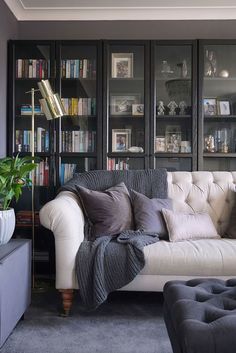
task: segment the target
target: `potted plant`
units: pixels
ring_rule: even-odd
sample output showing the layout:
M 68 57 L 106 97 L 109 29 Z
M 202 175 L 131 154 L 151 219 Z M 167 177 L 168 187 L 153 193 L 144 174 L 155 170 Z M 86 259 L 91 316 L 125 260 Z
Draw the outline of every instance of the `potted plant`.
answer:
M 32 181 L 29 177 L 29 173 L 38 165 L 32 162 L 32 158 L 28 156 L 21 158 L 17 155 L 16 157 L 8 157 L 0 159 L 0 245 L 4 244 L 8 242 L 12 236 L 15 228 L 15 214 L 14 209 L 10 207 L 11 200 L 15 200 L 17 202 L 22 193 L 22 188 L 26 186 L 30 187 Z

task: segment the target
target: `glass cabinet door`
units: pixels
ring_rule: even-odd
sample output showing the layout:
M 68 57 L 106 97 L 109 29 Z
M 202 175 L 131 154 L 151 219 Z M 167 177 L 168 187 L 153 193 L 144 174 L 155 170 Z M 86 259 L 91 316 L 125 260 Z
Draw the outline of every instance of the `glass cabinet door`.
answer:
M 54 194 L 54 186 L 53 169 L 54 165 L 53 146 L 53 123 L 49 122 L 41 110 L 39 99 L 43 97 L 38 91 L 38 83 L 43 79 L 48 79 L 55 90 L 55 69 L 54 65 L 55 51 L 54 43 L 50 41 L 10 41 L 9 46 L 9 74 L 11 78 L 8 89 L 9 96 L 8 115 L 8 155 L 31 156 L 32 150 L 32 142 L 34 136 L 34 151 L 36 158 L 37 167 L 34 174 L 34 186 L 35 234 L 34 259 L 36 263 L 37 272 L 41 273 L 44 269 L 45 264 L 49 262 L 50 242 L 47 231 L 40 226 L 39 217 L 39 210 Z M 16 226 L 14 237 L 32 238 L 32 191 L 27 188 L 23 188 L 23 192 L 18 202 L 13 205 L 16 213 Z M 32 131 L 32 108 L 31 89 L 35 89 L 34 100 L 34 131 Z
M 105 48 L 107 75 L 105 94 L 105 99 L 107 108 L 104 127 L 104 148 L 105 152 L 104 169 L 113 170 L 144 169 L 147 165 L 148 158 L 144 158 L 148 155 L 148 139 L 144 136 L 148 136 L 149 130 L 148 119 L 150 118 L 148 113 L 149 109 L 147 101 L 149 97 L 148 90 L 148 50 L 149 45 L 145 42 L 138 42 L 123 41 L 121 42 L 110 42 Z
M 59 48 L 60 54 L 60 89 L 62 99 L 67 115 L 60 119 L 59 128 L 59 142 L 58 146 L 59 152 L 59 184 L 63 184 L 71 178 L 76 173 L 96 169 L 98 168 L 98 152 L 102 152 L 101 144 L 97 144 L 98 126 L 98 103 L 97 97 L 98 93 L 98 72 L 97 68 L 98 62 L 98 43 L 91 42 L 62 42 Z
M 212 171 L 217 170 L 236 170 L 236 78 L 236 43 L 232 41 L 202 41 L 200 47 L 200 61 L 201 95 L 200 110 L 201 114 L 200 125 L 199 160 L 199 169 Z
M 154 167 L 165 167 L 169 170 L 189 170 L 196 169 L 196 165 L 193 160 L 193 156 L 196 152 L 194 143 L 195 135 L 192 130 L 196 128 L 196 102 L 192 102 L 195 91 L 196 79 L 195 75 L 194 48 L 193 43 L 185 43 L 181 42 L 156 42 L 154 49 L 154 109 L 153 116 L 154 131 L 151 149 L 154 153 Z

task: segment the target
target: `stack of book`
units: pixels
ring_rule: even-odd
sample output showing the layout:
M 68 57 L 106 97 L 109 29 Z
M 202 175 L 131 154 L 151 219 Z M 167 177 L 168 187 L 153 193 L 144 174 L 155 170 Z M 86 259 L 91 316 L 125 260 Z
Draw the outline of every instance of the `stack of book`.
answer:
M 31 116 L 32 114 L 32 106 L 29 104 L 23 104 L 25 105 L 21 105 L 20 110 L 20 114 L 23 115 L 27 115 Z M 34 113 L 37 114 L 42 114 L 41 107 L 40 105 L 35 105 L 34 109 Z
M 92 59 L 69 59 L 67 60 L 61 60 L 61 77 L 64 78 L 96 78 L 96 60 Z
M 48 78 L 50 75 L 50 64 L 49 60 L 41 59 L 17 59 L 16 62 L 16 78 L 37 78 L 41 79 Z
M 20 227 L 27 226 L 32 226 L 32 211 L 28 210 L 21 210 L 16 213 L 16 226 Z M 35 226 L 39 226 L 40 224 L 39 216 L 39 212 L 35 210 L 34 217 Z
M 66 113 L 69 115 L 84 116 L 82 115 L 87 116 L 96 115 L 96 98 L 62 98 L 62 100 Z

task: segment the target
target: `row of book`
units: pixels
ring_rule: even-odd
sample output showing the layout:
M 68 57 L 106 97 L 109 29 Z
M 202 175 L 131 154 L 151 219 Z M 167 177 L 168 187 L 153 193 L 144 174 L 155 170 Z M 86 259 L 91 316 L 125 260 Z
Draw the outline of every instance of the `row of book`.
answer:
M 127 159 L 125 160 L 118 158 L 108 158 L 107 165 L 108 170 L 129 170 L 129 162 L 128 164 Z
M 61 185 L 65 184 L 65 183 L 73 177 L 76 171 L 76 164 L 63 163 L 62 165 L 61 163 L 61 173 L 60 177 Z
M 96 131 L 92 131 L 76 130 L 74 131 L 62 131 L 61 136 L 61 148 L 62 152 L 94 152 L 96 149 Z
M 34 185 L 41 186 L 49 186 L 49 165 L 48 160 L 46 157 L 45 160 L 40 161 L 40 163 L 37 163 L 37 166 L 34 172 L 34 181 L 32 177 L 32 171 L 30 174 L 30 178 L 33 180 L 34 184 Z
M 87 116 L 96 115 L 96 98 L 62 98 L 62 100 L 65 110 L 68 115 Z
M 37 127 L 35 131 L 34 138 L 34 148 L 35 152 L 49 152 L 49 131 L 41 127 Z M 16 151 L 21 152 L 31 152 L 32 132 L 31 130 L 16 130 Z
M 28 210 L 21 210 L 16 213 L 16 226 L 32 226 L 32 211 Z M 36 211 L 34 213 L 34 222 L 35 226 L 39 226 L 40 224 L 39 213 L 40 212 Z
M 64 78 L 96 78 L 96 60 L 94 59 L 68 59 L 66 60 L 61 60 L 61 77 Z
M 49 60 L 41 59 L 17 59 L 16 62 L 16 78 L 37 78 L 41 79 L 48 78 L 50 75 L 50 62 Z

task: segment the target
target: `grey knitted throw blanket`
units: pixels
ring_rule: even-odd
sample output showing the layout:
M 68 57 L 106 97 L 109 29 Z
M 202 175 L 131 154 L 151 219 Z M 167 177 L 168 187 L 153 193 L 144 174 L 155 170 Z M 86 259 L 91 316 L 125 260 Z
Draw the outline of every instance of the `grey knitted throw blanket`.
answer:
M 110 236 L 105 236 L 97 238 L 94 242 L 88 241 L 83 241 L 78 251 L 76 261 L 76 269 L 81 296 L 84 303 L 89 309 L 94 309 L 106 300 L 109 293 L 124 286 L 133 280 L 145 265 L 143 249 L 146 245 L 153 243 L 159 240 L 157 234 L 149 234 L 139 231 L 131 231 L 122 232 L 118 237 Z M 150 198 L 167 198 L 167 171 L 163 168 L 152 170 L 107 171 L 103 170 L 92 171 L 78 174 L 71 180 L 62 187 L 59 191 L 70 191 L 78 194 L 76 186 L 82 186 L 90 189 L 99 191 L 107 189 L 119 183 L 124 182 L 129 190 L 132 189 L 145 195 Z M 85 239 L 88 223 L 88 219 L 85 223 Z
M 79 186 L 85 187 L 92 190 L 102 191 L 120 183 L 124 182 L 128 190 L 132 189 L 145 195 L 150 198 L 154 197 L 159 198 L 167 198 L 167 173 L 165 168 L 159 168 L 154 170 L 151 169 L 143 170 L 114 171 L 98 170 L 81 173 L 75 175 L 74 178 L 69 181 L 58 190 L 58 192 L 63 191 L 69 191 L 74 192 L 76 195 L 77 193 L 76 185 Z
M 95 309 L 106 300 L 109 293 L 124 286 L 133 280 L 137 274 L 141 271 L 145 264 L 144 254 L 143 251 L 144 246 L 151 244 L 158 241 L 158 235 L 154 233 L 150 234 L 139 231 L 124 231 L 118 237 L 110 236 L 105 236 L 97 238 L 94 242 L 88 241 L 82 242 L 78 251 L 76 261 L 76 269 L 81 297 L 84 304 L 88 309 Z

